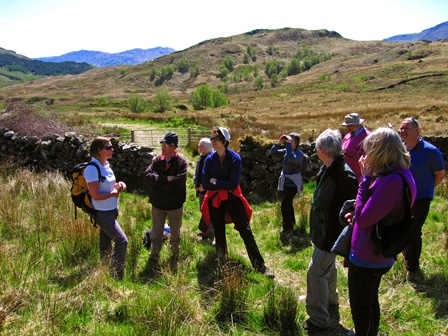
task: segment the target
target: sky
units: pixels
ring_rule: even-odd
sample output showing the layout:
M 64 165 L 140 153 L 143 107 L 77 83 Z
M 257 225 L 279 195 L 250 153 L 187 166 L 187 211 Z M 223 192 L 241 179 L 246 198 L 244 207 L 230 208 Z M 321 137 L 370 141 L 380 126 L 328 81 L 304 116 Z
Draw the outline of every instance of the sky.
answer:
M 448 20 L 448 0 L 378 0 L 374 1 L 358 0 L 277 0 L 273 1 L 235 0 L 214 1 L 210 0 L 31 0 L 0 0 L 0 47 L 31 58 L 58 56 L 74 51 L 85 50 L 115 53 L 137 48 L 146 49 L 158 47 L 169 47 L 179 51 L 209 39 L 232 36 L 258 29 L 300 28 L 310 30 L 324 29 L 337 32 L 345 38 L 362 41 L 379 40 L 401 34 L 418 33 Z

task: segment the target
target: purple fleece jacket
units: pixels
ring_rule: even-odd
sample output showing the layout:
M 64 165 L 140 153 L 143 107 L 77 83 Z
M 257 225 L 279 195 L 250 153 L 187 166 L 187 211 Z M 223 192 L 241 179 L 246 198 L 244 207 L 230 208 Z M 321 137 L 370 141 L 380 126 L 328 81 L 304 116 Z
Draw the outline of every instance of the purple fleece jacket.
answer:
M 371 234 L 375 224 L 399 206 L 402 201 L 404 188 L 402 178 L 395 173 L 375 178 L 363 176 L 358 188 L 358 193 L 356 198 L 355 221 L 351 243 L 351 249 L 349 258 L 351 262 L 357 266 L 369 268 L 383 268 L 392 266 L 395 262 L 395 258 L 385 258 L 380 254 L 375 253 L 376 249 L 371 238 Z M 416 186 L 410 169 L 398 169 L 397 171 L 406 177 L 412 194 L 412 204 L 414 203 L 416 195 Z

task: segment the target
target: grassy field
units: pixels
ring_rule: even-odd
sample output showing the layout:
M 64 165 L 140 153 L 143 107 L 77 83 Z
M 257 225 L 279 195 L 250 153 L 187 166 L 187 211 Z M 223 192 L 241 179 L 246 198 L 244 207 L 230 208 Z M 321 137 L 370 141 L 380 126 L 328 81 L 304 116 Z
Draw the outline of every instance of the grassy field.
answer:
M 52 173 L 39 174 L 23 170 L 0 167 L 0 182 L 3 188 L 0 198 L 0 335 L 293 335 L 303 335 L 304 331 L 298 325 L 307 318 L 304 302 L 298 298 L 306 293 L 306 272 L 312 253 L 307 218 L 313 187 L 312 183 L 307 184 L 304 197 L 296 201 L 297 237 L 284 243 L 279 238 L 281 219 L 278 202 L 253 205 L 254 212 L 252 226 L 258 245 L 268 265 L 275 274 L 275 279 L 271 280 L 252 270 L 242 240 L 232 226 L 228 226 L 229 263 L 218 276 L 214 247 L 199 241 L 197 226 L 200 216 L 190 170 L 188 181 L 188 193 L 185 205 L 180 263 L 176 267 L 170 263 L 168 245 L 163 247 L 160 274 L 148 274 L 145 270 L 148 254 L 142 245 L 143 232 L 151 226 L 150 206 L 146 197 L 125 193 L 120 196 L 120 223 L 129 238 L 126 275 L 124 281 L 115 281 L 109 275 L 107 266 L 100 264 L 98 247 L 98 231 L 82 213 L 74 220 L 74 210 L 69 195 L 69 184 L 60 174 Z M 401 256 L 390 272 L 384 277 L 380 288 L 381 316 L 380 335 L 446 335 L 448 331 L 448 223 L 448 185 L 446 181 L 439 187 L 425 226 L 422 260 L 424 279 L 418 282 L 407 281 Z M 353 327 L 348 302 L 347 271 L 338 257 L 338 288 L 340 295 L 339 313 L 333 316 L 331 329 L 318 335 L 336 335 Z M 196 159 L 189 157 L 191 163 Z
M 0 167 L 0 182 L 3 188 L 0 198 L 0 335 L 301 335 L 300 323 L 306 319 L 305 304 L 298 298 L 306 293 L 306 274 L 312 251 L 307 220 L 313 185 L 308 183 L 303 199 L 296 200 L 298 234 L 292 241 L 282 242 L 279 238 L 281 219 L 279 202 L 254 205 L 252 227 L 262 254 L 276 276 L 274 281 L 252 271 L 242 240 L 230 224 L 227 228 L 230 262 L 218 277 L 214 247 L 198 241 L 197 230 L 200 215 L 190 172 L 182 235 L 181 261 L 175 269 L 170 265 L 167 245 L 163 248 L 161 273 L 150 277 L 145 271 L 148 253 L 142 246 L 143 231 L 151 227 L 150 207 L 146 197 L 124 193 L 120 197 L 120 222 L 129 239 L 126 279 L 118 283 L 110 278 L 107 267 L 99 263 L 98 232 L 82 213 L 76 221 L 69 193 L 69 184 L 60 174 L 40 174 Z M 412 116 L 419 120 L 422 135 L 447 135 L 448 107 L 448 42 L 385 43 L 378 41 L 362 42 L 333 37 L 322 31 L 311 32 L 295 29 L 280 29 L 211 40 L 141 65 L 96 68 L 77 76 L 50 77 L 0 89 L 0 123 L 10 116 L 7 104 L 21 100 L 47 119 L 41 125 L 22 115 L 13 120 L 14 132 L 27 135 L 33 125 L 46 134 L 54 134 L 43 127 L 51 120 L 60 123 L 59 135 L 69 129 L 85 135 L 108 134 L 128 134 L 137 127 L 187 127 L 209 129 L 217 124 L 227 127 L 232 135 L 232 148 L 238 150 L 238 139 L 251 134 L 258 140 L 274 140 L 286 132 L 300 132 L 303 141 L 312 140 L 326 128 L 346 130 L 340 126 L 345 114 L 356 111 L 366 120 L 365 125 L 371 130 L 390 124 L 397 130 L 403 118 Z M 438 190 L 425 226 L 422 262 L 425 278 L 416 284 L 407 280 L 401 257 L 384 279 L 380 291 L 382 314 L 380 330 L 382 335 L 448 335 L 448 319 L 448 186 L 446 181 Z M 251 81 L 232 81 L 226 95 L 230 105 L 202 111 L 194 111 L 189 101 L 189 94 L 203 83 L 215 88 L 223 82 L 217 75 L 222 59 L 233 54 L 236 69 L 245 67 L 243 56 L 249 46 L 256 46 L 257 60 L 250 64 L 267 80 L 264 89 L 256 92 Z M 195 77 L 175 71 L 174 76 L 160 86 L 169 90 L 177 106 L 165 113 L 130 113 L 126 100 L 136 92 L 151 101 L 158 86 L 150 78 L 151 71 L 170 65 L 177 67 L 182 57 L 198 67 L 200 73 Z M 266 62 L 273 59 L 289 62 L 299 46 L 305 44 L 316 52 L 334 55 L 331 59 L 297 75 L 286 77 L 278 87 L 272 87 L 264 72 Z M 340 308 L 327 335 L 335 335 L 353 327 L 348 303 L 347 270 L 338 258 Z M 271 44 L 278 50 L 273 57 L 265 51 Z M 188 161 L 197 161 L 187 151 Z

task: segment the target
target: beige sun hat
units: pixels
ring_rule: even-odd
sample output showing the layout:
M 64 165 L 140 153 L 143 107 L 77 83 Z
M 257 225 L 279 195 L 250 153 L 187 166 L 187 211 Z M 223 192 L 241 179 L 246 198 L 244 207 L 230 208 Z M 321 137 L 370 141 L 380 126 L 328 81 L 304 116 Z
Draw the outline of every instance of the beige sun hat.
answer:
M 350 113 L 345 116 L 344 121 L 341 125 L 343 126 L 352 125 L 358 125 L 362 124 L 365 120 L 360 118 L 358 113 Z

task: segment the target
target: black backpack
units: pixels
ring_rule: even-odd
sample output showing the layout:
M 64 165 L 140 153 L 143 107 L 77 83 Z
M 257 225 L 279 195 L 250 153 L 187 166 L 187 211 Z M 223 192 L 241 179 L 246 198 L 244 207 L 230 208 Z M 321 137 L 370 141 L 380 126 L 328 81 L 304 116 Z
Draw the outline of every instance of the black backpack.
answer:
M 383 255 L 384 257 L 389 258 L 395 257 L 407 247 L 414 232 L 415 226 L 411 204 L 411 191 L 406 179 L 402 174 L 394 172 L 394 174 L 400 175 L 403 181 L 404 188 L 403 189 L 403 217 L 396 223 L 386 223 L 382 220 L 375 224 L 372 234 L 372 238 L 378 253 Z
M 105 177 L 101 176 L 100 169 L 98 165 L 94 162 L 90 161 L 91 162 L 84 162 L 76 165 L 71 169 L 69 173 L 69 177 L 72 182 L 71 190 L 71 194 L 72 200 L 75 206 L 75 220 L 77 217 L 77 208 L 81 209 L 90 216 L 90 220 L 96 228 L 95 217 L 96 211 L 93 207 L 91 201 L 91 196 L 88 189 L 86 181 L 83 174 L 86 167 L 90 165 L 97 167 L 99 181 L 104 182 Z
M 312 171 L 312 165 L 310 157 L 305 153 L 303 153 L 304 157 L 303 155 L 302 167 L 301 171 L 303 182 L 306 183 L 309 181 L 309 177 L 305 175 Z

